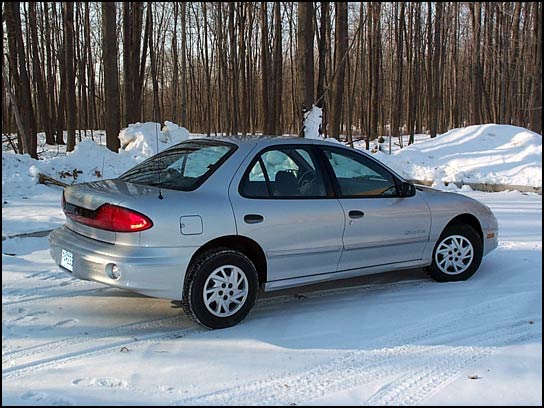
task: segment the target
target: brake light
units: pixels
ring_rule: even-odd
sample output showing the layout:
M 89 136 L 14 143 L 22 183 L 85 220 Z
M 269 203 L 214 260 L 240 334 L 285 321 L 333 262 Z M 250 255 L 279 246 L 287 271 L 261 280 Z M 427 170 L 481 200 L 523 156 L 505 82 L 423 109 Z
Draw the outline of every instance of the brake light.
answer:
M 75 207 L 73 212 L 71 206 L 64 203 L 64 213 L 73 220 L 92 227 L 117 232 L 138 232 L 146 230 L 153 226 L 153 222 L 146 216 L 138 212 L 122 207 L 117 206 L 110 204 L 104 204 L 95 211 L 83 210 L 83 211 Z

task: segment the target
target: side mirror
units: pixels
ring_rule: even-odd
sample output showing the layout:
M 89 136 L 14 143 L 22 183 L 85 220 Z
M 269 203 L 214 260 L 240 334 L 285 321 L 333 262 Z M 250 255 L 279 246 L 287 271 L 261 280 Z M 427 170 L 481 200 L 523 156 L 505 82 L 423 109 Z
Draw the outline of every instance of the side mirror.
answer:
M 403 197 L 411 197 L 415 195 L 416 191 L 415 186 L 411 183 L 403 181 L 402 181 L 400 185 L 400 196 Z

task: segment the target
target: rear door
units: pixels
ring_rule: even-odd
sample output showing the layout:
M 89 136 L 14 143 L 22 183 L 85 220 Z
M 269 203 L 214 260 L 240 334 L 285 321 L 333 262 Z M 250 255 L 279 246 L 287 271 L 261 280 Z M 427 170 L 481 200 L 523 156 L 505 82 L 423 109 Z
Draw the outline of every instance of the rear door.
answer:
M 427 205 L 418 193 L 411 197 L 399 197 L 396 177 L 385 167 L 363 154 L 348 149 L 324 146 L 320 146 L 325 156 L 325 161 L 330 167 L 336 192 L 345 214 L 346 225 L 343 237 L 343 251 L 338 267 L 339 271 L 417 260 L 421 259 L 425 245 L 428 241 L 431 218 Z
M 249 237 L 261 245 L 267 257 L 269 281 L 335 272 L 341 255 L 344 224 L 344 214 L 339 202 L 333 196 L 332 187 L 318 164 L 313 145 L 283 145 L 271 147 L 261 151 L 240 169 L 240 173 L 231 184 L 230 195 L 236 219 L 238 234 Z

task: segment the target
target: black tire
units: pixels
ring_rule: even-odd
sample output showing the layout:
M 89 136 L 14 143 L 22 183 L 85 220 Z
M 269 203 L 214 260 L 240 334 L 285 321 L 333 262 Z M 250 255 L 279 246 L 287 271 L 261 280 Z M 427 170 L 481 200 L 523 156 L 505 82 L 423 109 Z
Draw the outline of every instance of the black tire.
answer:
M 200 325 L 210 329 L 218 329 L 230 327 L 235 325 L 242 321 L 248 314 L 254 305 L 258 291 L 258 276 L 257 271 L 252 261 L 241 252 L 227 248 L 217 248 L 205 252 L 196 258 L 189 267 L 185 280 L 182 299 L 182 304 L 185 312 L 191 319 Z M 204 297 L 204 287 L 208 278 L 214 271 L 226 265 L 231 265 L 237 267 L 245 276 L 247 280 L 247 296 L 243 302 L 241 307 L 233 315 L 222 317 L 213 314 L 206 305 Z
M 449 226 L 443 231 L 435 246 L 432 256 L 432 263 L 427 269 L 430 276 L 437 281 L 441 282 L 458 281 L 466 280 L 474 274 L 480 265 L 483 257 L 483 246 L 481 238 L 474 228 L 469 225 L 463 224 Z M 451 273 L 445 273 L 439 266 L 437 262 L 437 251 L 441 243 L 453 236 L 461 236 L 470 242 L 473 248 L 473 256 L 471 260 L 467 262 L 467 266 L 465 270 L 460 273 L 455 273 L 455 271 L 448 271 Z M 450 256 L 448 252 L 448 255 L 439 254 L 440 262 L 446 256 Z

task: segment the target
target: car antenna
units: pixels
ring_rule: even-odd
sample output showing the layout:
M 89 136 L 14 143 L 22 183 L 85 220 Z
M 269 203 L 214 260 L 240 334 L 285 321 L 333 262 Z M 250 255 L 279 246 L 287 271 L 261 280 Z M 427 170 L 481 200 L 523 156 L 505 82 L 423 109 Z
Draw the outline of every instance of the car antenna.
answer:
M 160 185 L 160 170 L 159 163 L 160 165 L 160 160 L 157 160 L 157 172 L 158 178 L 159 192 L 158 197 L 161 201 L 163 198 L 163 197 Z M 159 147 L 158 134 L 157 125 L 161 125 L 156 123 L 155 123 L 156 142 L 157 152 L 158 155 L 159 151 Z

